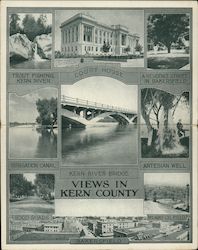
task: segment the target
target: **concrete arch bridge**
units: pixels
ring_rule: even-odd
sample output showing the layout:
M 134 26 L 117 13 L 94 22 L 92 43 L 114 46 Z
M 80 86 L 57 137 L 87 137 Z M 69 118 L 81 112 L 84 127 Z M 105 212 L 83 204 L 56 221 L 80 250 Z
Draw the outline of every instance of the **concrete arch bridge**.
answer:
M 73 98 L 63 95 L 61 97 L 62 126 L 67 128 L 72 127 L 85 127 L 88 125 L 93 125 L 101 120 L 105 119 L 107 117 L 111 117 L 115 119 L 120 125 L 135 124 L 137 121 L 137 113 L 134 111 L 116 106 L 109 105 L 90 101 L 77 98 Z

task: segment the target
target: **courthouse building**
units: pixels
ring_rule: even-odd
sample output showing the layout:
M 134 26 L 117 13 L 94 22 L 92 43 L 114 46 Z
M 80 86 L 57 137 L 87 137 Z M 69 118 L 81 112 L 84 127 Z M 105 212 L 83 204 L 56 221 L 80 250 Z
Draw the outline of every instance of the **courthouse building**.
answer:
M 79 13 L 62 23 L 60 27 L 61 31 L 61 51 L 64 55 L 68 56 L 87 55 L 99 55 L 103 54 L 103 47 L 104 43 L 110 47 L 108 53 L 112 55 L 119 55 L 134 54 L 135 48 L 139 41 L 139 36 L 136 34 L 131 34 L 126 26 L 120 25 L 121 24 L 108 26 L 108 25 L 100 23 L 92 17 L 86 14 Z

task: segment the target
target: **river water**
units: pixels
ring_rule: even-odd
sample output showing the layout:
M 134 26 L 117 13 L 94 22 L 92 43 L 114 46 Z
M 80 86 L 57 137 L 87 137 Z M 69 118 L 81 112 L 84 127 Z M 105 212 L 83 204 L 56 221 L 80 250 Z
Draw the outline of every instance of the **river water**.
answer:
M 11 66 L 9 67 L 16 69 L 50 69 L 51 67 L 51 60 L 36 61 L 32 60 L 25 60 L 27 61 L 20 62 L 16 64 L 11 64 Z
M 50 133 L 47 129 L 43 129 L 39 131 L 35 127 L 29 126 L 30 127 L 21 126 L 17 126 L 15 127 L 11 127 L 9 130 L 9 154 L 10 158 L 56 158 L 57 156 L 57 132 L 55 128 L 54 133 L 54 134 Z
M 102 123 L 97 123 L 97 126 L 87 127 L 84 129 L 75 128 L 69 129 L 63 129 L 62 134 L 62 159 L 63 165 L 76 164 L 99 164 L 97 165 L 106 164 L 133 164 L 137 163 L 137 152 L 138 148 L 137 133 L 137 126 L 135 125 L 121 126 L 116 123 L 104 123 L 100 122 Z

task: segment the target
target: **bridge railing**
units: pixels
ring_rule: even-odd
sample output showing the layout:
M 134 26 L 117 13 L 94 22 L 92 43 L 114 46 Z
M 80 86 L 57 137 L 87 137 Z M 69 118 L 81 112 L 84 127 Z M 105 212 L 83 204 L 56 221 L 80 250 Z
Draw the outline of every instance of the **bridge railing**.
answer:
M 116 106 L 105 104 L 95 102 L 82 99 L 78 98 L 74 98 L 63 95 L 61 97 L 61 103 L 66 104 L 74 104 L 78 106 L 81 105 L 83 105 L 83 107 L 92 108 L 99 108 L 111 111 L 121 112 L 126 113 L 133 113 L 135 112 L 129 109 L 123 108 Z

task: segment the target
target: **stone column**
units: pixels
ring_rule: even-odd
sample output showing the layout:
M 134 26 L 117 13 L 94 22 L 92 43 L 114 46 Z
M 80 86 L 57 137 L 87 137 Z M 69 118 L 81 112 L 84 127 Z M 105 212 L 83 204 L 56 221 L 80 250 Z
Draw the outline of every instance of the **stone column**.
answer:
M 79 23 L 78 28 L 78 38 L 79 50 L 79 54 L 82 55 L 83 53 L 82 42 L 83 44 L 83 24 L 81 23 Z
M 85 118 L 86 120 L 87 116 L 87 110 L 85 108 L 83 111 L 83 118 Z
M 72 27 L 70 27 L 70 43 L 72 43 Z
M 91 117 L 93 120 L 95 112 L 93 109 L 91 112 Z
M 63 47 L 63 43 L 64 45 L 63 40 L 64 33 L 62 29 L 61 32 L 61 51 Z
M 92 30 L 93 34 L 92 35 L 92 42 L 94 46 L 95 43 L 95 27 L 93 27 Z
M 81 23 L 79 23 L 78 28 L 79 39 L 79 43 L 82 43 L 83 41 L 83 24 Z
M 120 33 L 119 36 L 119 53 L 121 56 L 122 52 L 122 33 Z

